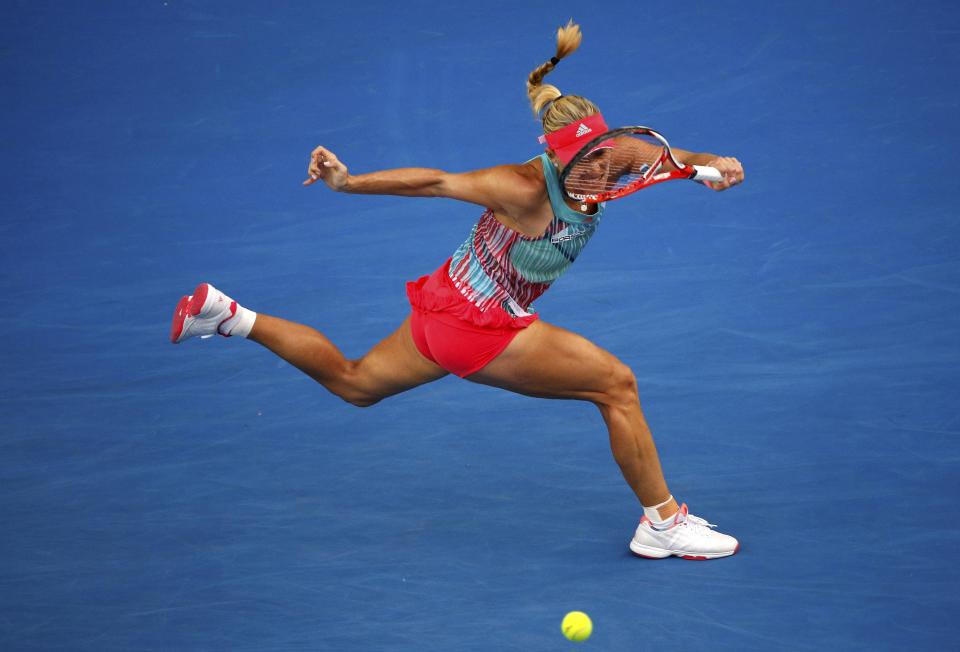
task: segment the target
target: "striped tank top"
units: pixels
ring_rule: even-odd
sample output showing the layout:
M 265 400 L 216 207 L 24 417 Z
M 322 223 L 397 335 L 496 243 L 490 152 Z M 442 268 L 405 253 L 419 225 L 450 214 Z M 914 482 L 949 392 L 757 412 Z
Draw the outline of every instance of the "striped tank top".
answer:
M 450 279 L 465 297 L 482 311 L 497 305 L 516 318 L 534 314 L 532 302 L 546 291 L 550 286 L 575 260 L 597 229 L 605 207 L 601 203 L 594 215 L 584 215 L 572 209 L 564 202 L 557 171 L 545 153 L 541 157 L 548 194 L 554 216 L 542 236 L 528 237 L 499 222 L 489 209 L 482 215 L 467 239 L 452 256 L 449 268 Z

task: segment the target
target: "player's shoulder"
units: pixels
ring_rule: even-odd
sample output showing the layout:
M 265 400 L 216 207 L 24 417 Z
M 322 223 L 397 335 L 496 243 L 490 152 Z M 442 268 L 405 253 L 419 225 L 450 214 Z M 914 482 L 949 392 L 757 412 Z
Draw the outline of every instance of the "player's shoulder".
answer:
M 524 200 L 535 202 L 544 196 L 546 192 L 546 187 L 541 159 L 537 157 L 523 163 L 503 165 L 498 168 L 501 172 L 501 179 L 505 182 L 509 182 L 515 196 Z

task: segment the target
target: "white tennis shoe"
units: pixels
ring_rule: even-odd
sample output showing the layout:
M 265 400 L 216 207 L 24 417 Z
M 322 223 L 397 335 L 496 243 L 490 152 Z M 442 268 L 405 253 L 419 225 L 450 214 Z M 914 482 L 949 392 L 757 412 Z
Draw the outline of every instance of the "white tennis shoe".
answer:
M 659 530 L 645 515 L 641 520 L 630 545 L 630 550 L 637 556 L 657 559 L 675 556 L 685 559 L 704 560 L 730 556 L 737 552 L 740 543 L 733 537 L 713 530 L 716 526 L 699 517 L 689 514 L 687 505 L 683 504 L 668 527 Z
M 197 336 L 207 338 L 217 334 L 227 337 L 231 336 L 229 332 L 225 332 L 220 328 L 237 313 L 238 303 L 207 283 L 201 283 L 194 291 L 193 295 L 181 297 L 173 314 L 170 336 L 171 343 L 179 343 L 191 337 Z

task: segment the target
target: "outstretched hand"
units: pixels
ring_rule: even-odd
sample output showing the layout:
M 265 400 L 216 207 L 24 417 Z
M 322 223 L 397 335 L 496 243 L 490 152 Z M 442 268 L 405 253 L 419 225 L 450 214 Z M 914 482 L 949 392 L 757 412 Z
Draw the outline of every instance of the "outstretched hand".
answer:
M 310 186 L 318 180 L 323 180 L 328 187 L 335 191 L 339 191 L 345 186 L 349 175 L 347 167 L 331 152 L 322 146 L 319 146 L 312 151 L 308 171 L 308 178 L 302 182 L 304 186 Z
M 725 190 L 744 181 L 744 173 L 743 168 L 739 161 L 735 158 L 729 157 L 719 157 L 707 163 L 708 166 L 717 169 L 723 176 L 723 180 L 719 182 L 705 182 L 705 185 L 718 192 Z

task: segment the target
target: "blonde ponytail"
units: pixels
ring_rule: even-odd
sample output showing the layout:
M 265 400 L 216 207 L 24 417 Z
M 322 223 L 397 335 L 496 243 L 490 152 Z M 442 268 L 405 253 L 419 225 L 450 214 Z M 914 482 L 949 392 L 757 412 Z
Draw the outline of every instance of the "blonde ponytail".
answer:
M 597 106 L 588 100 L 578 96 L 564 96 L 556 86 L 543 83 L 544 77 L 552 71 L 561 60 L 578 49 L 582 40 L 582 34 L 579 26 L 570 19 L 566 26 L 557 29 L 557 46 L 555 56 L 531 72 L 527 81 L 527 92 L 534 115 L 541 120 L 541 111 L 544 111 L 542 118 L 544 132 L 549 133 L 585 117 L 599 112 Z

